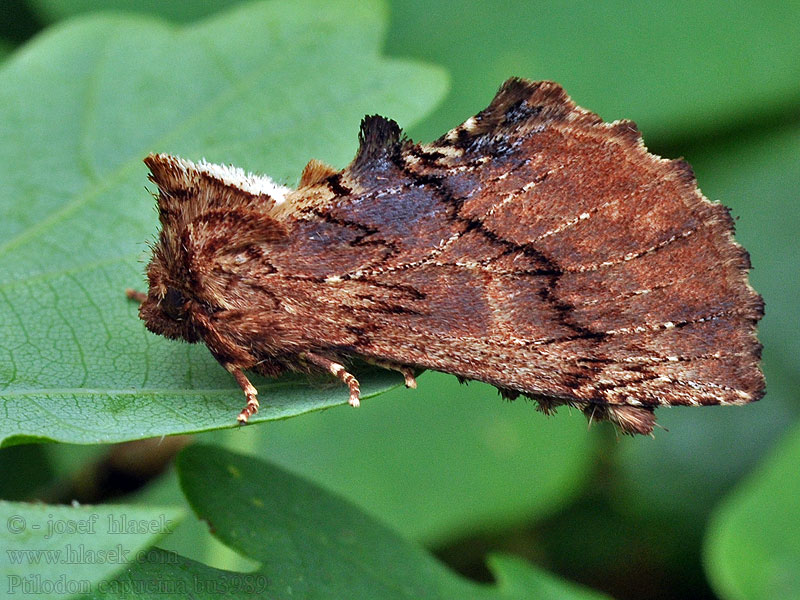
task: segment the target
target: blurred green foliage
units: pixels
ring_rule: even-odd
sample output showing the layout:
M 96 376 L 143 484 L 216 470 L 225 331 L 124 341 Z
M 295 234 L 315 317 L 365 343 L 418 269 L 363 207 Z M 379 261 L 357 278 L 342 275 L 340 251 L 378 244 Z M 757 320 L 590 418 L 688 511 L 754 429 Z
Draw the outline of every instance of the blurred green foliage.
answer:
M 497 581 L 494 585 L 480 585 L 455 575 L 416 545 L 406 540 L 347 501 L 265 461 L 214 447 L 195 444 L 184 450 L 177 461 L 181 487 L 196 514 L 212 526 L 213 536 L 255 563 L 246 575 L 253 583 L 254 592 L 237 596 L 269 599 L 290 598 L 436 599 L 515 600 L 603 600 L 605 596 L 562 581 L 509 556 L 492 556 L 490 564 Z M 159 562 L 166 562 L 167 552 L 138 564 L 118 577 L 121 582 L 143 581 L 165 575 L 175 581 L 186 580 L 189 589 L 192 581 L 236 581 L 243 573 L 216 570 L 206 565 L 185 559 L 165 569 Z M 200 600 L 219 598 L 218 593 L 201 590 L 191 597 Z M 120 597 L 115 594 L 98 596 L 110 600 Z M 141 598 L 160 598 L 159 594 L 137 596 Z
M 747 477 L 743 483 L 718 507 L 709 528 L 706 543 L 706 555 L 709 575 L 723 596 L 737 600 L 784 598 L 796 598 L 800 589 L 800 535 L 800 512 L 797 507 L 800 494 L 800 478 L 797 473 L 800 459 L 800 427 L 795 426 L 789 435 L 774 448 L 766 462 Z
M 4 550 L 0 560 L 0 575 L 3 581 L 3 592 L 9 597 L 45 596 L 50 600 L 74 597 L 76 592 L 84 591 L 110 579 L 128 559 L 146 555 L 151 546 L 170 531 L 183 516 L 181 510 L 169 507 L 113 506 L 57 506 L 34 503 L 10 502 L 0 499 L 0 546 Z M 127 530 L 123 535 L 103 526 L 110 521 L 115 521 L 120 531 L 126 530 L 120 514 L 133 523 L 157 522 L 163 525 L 159 529 L 133 531 Z M 41 553 L 38 558 L 26 558 L 26 552 Z M 59 581 L 72 583 L 58 586 Z
M 737 220 L 737 239 L 750 251 L 754 267 L 750 280 L 766 300 L 767 314 L 760 329 L 769 394 L 759 403 L 749 407 L 661 410 L 655 439 L 616 438 L 606 426 L 587 430 L 580 414 L 546 419 L 523 403 L 508 406 L 483 386 L 462 387 L 446 376 L 426 374 L 415 392 L 394 391 L 372 401 L 357 415 L 341 408 L 241 432 L 203 434 L 202 439 L 265 457 L 341 493 L 412 538 L 433 546 L 452 564 L 474 577 L 490 577 L 482 564 L 487 549 L 513 551 L 551 569 L 622 598 L 719 598 L 737 600 L 798 596 L 796 499 L 800 454 L 795 433 L 773 450 L 800 414 L 800 320 L 796 316 L 800 287 L 800 2 L 502 2 L 398 0 L 388 4 L 387 54 L 443 66 L 451 75 L 450 93 L 428 117 L 409 129 L 414 138 L 432 139 L 486 105 L 501 82 L 511 75 L 560 81 L 578 103 L 608 119 L 631 118 L 638 122 L 651 151 L 688 158 L 706 195 L 731 207 Z M 233 2 L 178 2 L 31 0 L 25 10 L 5 16 L 22 31 L 99 7 L 141 11 L 184 22 L 220 10 Z M 241 567 L 248 563 L 210 539 L 200 521 L 190 519 L 162 544 L 217 567 Z M 85 459 L 81 450 L 60 446 L 16 451 L 15 464 L 47 465 L 55 480 L 78 470 Z M 139 502 L 184 503 L 173 474 L 140 491 Z M 405 86 L 407 99 L 418 93 L 414 86 Z M 5 33 L 11 46 L 19 37 Z

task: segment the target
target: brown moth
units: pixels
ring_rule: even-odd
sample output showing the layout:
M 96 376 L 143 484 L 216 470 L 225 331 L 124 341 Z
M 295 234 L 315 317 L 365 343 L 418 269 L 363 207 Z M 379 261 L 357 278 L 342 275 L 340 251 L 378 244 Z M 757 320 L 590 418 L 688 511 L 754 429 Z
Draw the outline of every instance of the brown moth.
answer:
M 192 342 L 202 341 L 241 386 L 248 402 L 237 419 L 244 424 L 258 409 L 257 392 L 244 373 L 245 369 L 274 377 L 285 371 L 326 371 L 349 385 L 351 405 L 359 405 L 359 383 L 347 368 L 355 358 L 401 372 L 412 388 L 416 369 L 432 369 L 495 385 L 505 397 L 530 396 L 546 413 L 563 404 L 578 407 L 593 419 L 609 419 L 627 433 L 651 433 L 655 406 L 745 404 L 764 396 L 756 325 L 763 313 L 763 301 L 748 283 L 749 256 L 733 239 L 733 221 L 724 205 L 709 202 L 699 191 L 689 164 L 648 154 L 632 121 L 603 122 L 598 116 L 575 105 L 558 84 L 513 78 L 506 82 L 486 109 L 430 144 L 416 144 L 404 137 L 395 122 L 376 115 L 363 119 L 356 159 L 341 172 L 312 159 L 294 190 L 237 169 L 155 153 L 144 160 L 157 187 L 161 231 L 147 270 L 149 292 L 128 294 L 141 301 L 140 316 L 152 332 Z

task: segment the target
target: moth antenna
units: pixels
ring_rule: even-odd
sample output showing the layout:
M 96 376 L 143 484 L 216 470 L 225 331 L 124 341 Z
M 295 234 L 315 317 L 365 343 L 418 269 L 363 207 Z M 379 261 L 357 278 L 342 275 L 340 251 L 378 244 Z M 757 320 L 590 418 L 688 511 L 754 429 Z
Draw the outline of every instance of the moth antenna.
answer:
M 128 299 L 133 300 L 140 303 L 140 304 L 147 300 L 147 294 L 138 291 L 130 288 L 125 289 L 125 294 Z

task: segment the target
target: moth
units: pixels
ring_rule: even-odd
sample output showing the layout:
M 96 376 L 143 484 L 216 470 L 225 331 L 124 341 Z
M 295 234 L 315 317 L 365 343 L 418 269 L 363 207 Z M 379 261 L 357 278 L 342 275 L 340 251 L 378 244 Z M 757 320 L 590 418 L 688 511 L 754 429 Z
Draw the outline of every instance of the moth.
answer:
M 665 160 L 647 152 L 636 125 L 630 121 L 603 122 L 597 115 L 575 105 L 558 83 L 512 78 L 505 82 L 487 108 L 430 144 L 416 144 L 405 137 L 395 122 L 377 115 L 363 118 L 355 160 L 341 171 L 314 160 L 307 164 L 295 190 L 236 168 L 153 153 L 144 160 L 156 185 L 160 230 L 147 271 L 148 293 L 130 292 L 148 329 L 165 337 L 204 343 L 240 386 L 247 400 L 237 420 L 244 424 L 259 409 L 258 395 L 244 371 L 276 376 L 287 371 L 328 372 L 349 386 L 349 404 L 359 406 L 359 382 L 348 369 L 355 359 L 401 372 L 411 388 L 417 370 L 430 369 L 492 384 L 507 398 L 530 396 L 548 414 L 561 404 L 576 407 L 592 418 L 613 421 L 624 433 L 652 433 L 657 406 L 745 404 L 765 394 L 756 326 L 763 313 L 763 300 L 748 284 L 749 254 L 734 241 L 730 211 L 700 194 L 691 168 L 684 160 Z

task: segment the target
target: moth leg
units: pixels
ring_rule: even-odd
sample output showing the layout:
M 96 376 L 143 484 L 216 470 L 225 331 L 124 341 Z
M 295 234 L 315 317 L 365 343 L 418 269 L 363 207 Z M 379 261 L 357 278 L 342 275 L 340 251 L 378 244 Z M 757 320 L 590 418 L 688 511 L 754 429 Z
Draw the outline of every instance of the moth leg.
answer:
M 124 291 L 128 299 L 134 300 L 141 304 L 147 299 L 147 294 L 139 291 L 128 288 Z
M 417 389 L 417 384 L 413 369 L 390 362 L 377 359 L 368 359 L 366 362 L 382 368 L 398 372 L 404 376 L 405 384 L 406 388 Z
M 241 369 L 232 365 L 225 365 L 226 369 L 232 374 L 246 396 L 247 403 L 238 416 L 237 421 L 242 424 L 246 424 L 251 416 L 258 412 L 259 406 L 259 402 L 257 398 L 257 390 L 251 383 Z
M 310 362 L 326 370 L 349 386 L 350 393 L 349 404 L 354 407 L 360 406 L 360 386 L 358 381 L 352 374 L 347 371 L 343 365 L 330 360 L 324 357 L 306 351 L 302 356 Z

